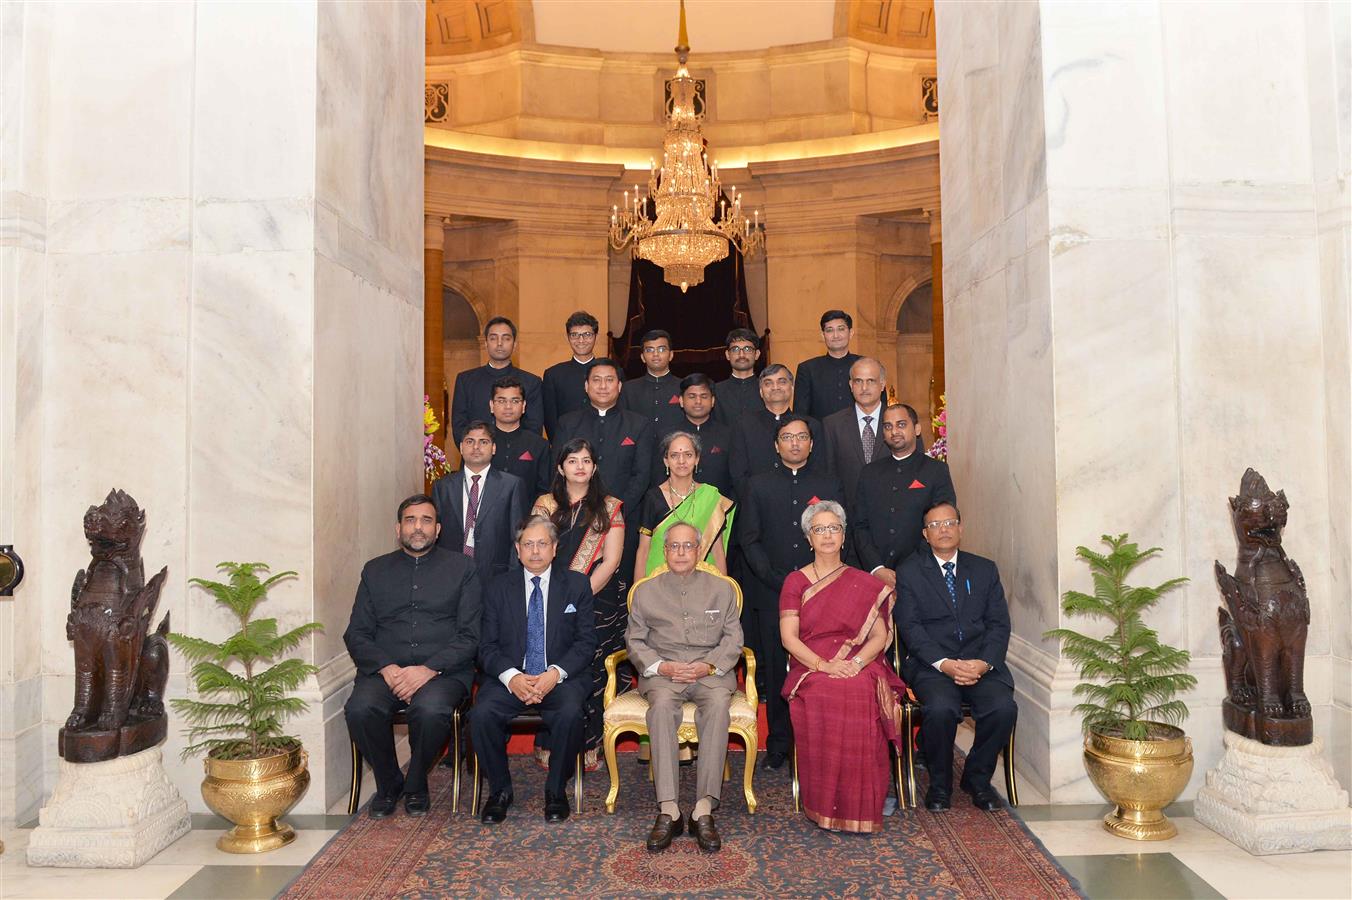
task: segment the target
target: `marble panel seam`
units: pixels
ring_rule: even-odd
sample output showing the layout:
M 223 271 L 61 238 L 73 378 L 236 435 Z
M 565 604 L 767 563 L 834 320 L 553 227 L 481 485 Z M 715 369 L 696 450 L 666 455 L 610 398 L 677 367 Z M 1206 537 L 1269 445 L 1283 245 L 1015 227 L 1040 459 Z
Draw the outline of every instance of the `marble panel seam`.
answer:
M 17 247 L 41 253 L 45 250 L 48 236 L 48 201 L 44 198 L 18 191 L 9 190 L 0 193 L 0 247 Z
M 392 250 L 346 221 L 332 206 L 321 201 L 315 201 L 316 252 L 367 282 L 390 292 L 406 303 L 421 307 L 423 296 L 421 252 L 411 265 Z

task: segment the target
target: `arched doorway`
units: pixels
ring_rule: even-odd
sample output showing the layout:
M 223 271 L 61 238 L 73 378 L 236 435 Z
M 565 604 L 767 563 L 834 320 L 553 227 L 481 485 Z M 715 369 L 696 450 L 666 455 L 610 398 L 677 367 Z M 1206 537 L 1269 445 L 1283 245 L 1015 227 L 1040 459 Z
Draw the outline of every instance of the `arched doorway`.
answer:
M 895 322 L 897 337 L 894 375 L 891 380 L 898 400 L 909 404 L 915 408 L 921 419 L 921 429 L 927 445 L 933 440 L 931 421 L 933 411 L 930 407 L 930 383 L 933 367 L 933 329 L 932 308 L 933 284 L 928 281 L 910 290 L 900 305 Z
M 469 300 L 456 288 L 443 285 L 443 356 L 445 377 L 444 388 L 436 408 L 439 419 L 444 423 L 449 423 L 450 403 L 456 375 L 461 371 L 478 366 L 482 362 L 479 337 L 481 328 L 478 314 Z M 458 452 L 448 437 L 446 449 L 448 456 L 453 464 L 458 464 Z

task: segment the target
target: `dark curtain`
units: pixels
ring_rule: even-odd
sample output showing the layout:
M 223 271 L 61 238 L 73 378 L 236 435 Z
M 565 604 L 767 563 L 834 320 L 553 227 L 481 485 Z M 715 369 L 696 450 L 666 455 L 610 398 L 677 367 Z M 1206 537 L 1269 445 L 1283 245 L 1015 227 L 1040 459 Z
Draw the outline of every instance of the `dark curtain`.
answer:
M 731 247 L 728 257 L 705 268 L 705 280 L 682 293 L 679 286 L 665 283 L 661 269 L 649 261 L 635 258 L 632 262 L 628 309 L 623 331 L 617 336 L 612 335 L 611 355 L 624 366 L 626 377 L 639 377 L 644 371 L 640 343 L 643 334 L 652 329 L 664 329 L 672 335 L 673 359 L 670 370 L 679 377 L 700 371 L 717 381 L 730 377 L 730 368 L 724 353 L 726 336 L 733 328 L 754 328 L 750 316 L 741 254 Z M 759 368 L 767 357 L 764 346 Z M 768 338 L 768 332 L 762 338 L 763 345 Z

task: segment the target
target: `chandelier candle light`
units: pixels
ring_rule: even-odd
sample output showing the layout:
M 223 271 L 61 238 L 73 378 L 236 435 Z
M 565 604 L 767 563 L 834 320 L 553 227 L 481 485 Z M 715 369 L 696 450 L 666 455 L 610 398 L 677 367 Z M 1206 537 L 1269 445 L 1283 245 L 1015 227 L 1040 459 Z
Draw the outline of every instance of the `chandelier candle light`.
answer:
M 662 267 L 665 281 L 685 290 L 703 281 L 705 267 L 726 257 L 730 243 L 748 257 L 763 247 L 764 230 L 756 210 L 750 220 L 742 212 L 742 198 L 734 186 L 724 195 L 718 173 L 717 162 L 709 159 L 701 129 L 704 114 L 696 95 L 696 83 L 687 69 L 689 51 L 684 4 L 681 0 L 677 73 L 670 83 L 671 101 L 663 144 L 663 158 L 660 170 L 653 159 L 646 195 L 640 195 L 638 185 L 624 193 L 623 203 L 612 207 L 609 234 L 610 245 L 617 251 L 632 243 L 632 254 Z

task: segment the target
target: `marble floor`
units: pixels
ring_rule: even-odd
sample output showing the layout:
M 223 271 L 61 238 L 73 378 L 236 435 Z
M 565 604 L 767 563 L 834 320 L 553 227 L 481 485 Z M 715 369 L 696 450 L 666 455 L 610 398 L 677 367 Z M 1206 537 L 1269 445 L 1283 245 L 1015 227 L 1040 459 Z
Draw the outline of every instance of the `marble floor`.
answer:
M 1092 898 L 1263 898 L 1352 898 L 1352 852 L 1329 852 L 1284 856 L 1253 857 L 1192 819 L 1192 802 L 1177 803 L 1167 811 L 1180 830 L 1177 839 L 1147 844 L 1128 842 L 1110 835 L 1096 824 L 1109 809 L 1106 805 L 1049 805 L 1023 782 L 1018 815 Z M 89 870 L 29 869 L 23 859 L 31 827 L 7 830 L 0 835 L 7 849 L 0 859 L 0 899 L 23 898 L 196 898 L 202 900 L 274 897 L 347 821 L 344 800 L 326 815 L 298 815 L 287 818 L 299 832 L 294 844 L 261 857 L 222 854 L 213 844 L 227 823 L 211 815 L 194 815 L 192 831 L 138 870 Z M 373 787 L 368 770 L 363 795 L 369 797 Z M 960 743 L 970 743 L 970 729 L 960 732 Z M 906 814 L 929 815 L 922 810 Z M 602 815 L 594 809 L 584 814 Z

